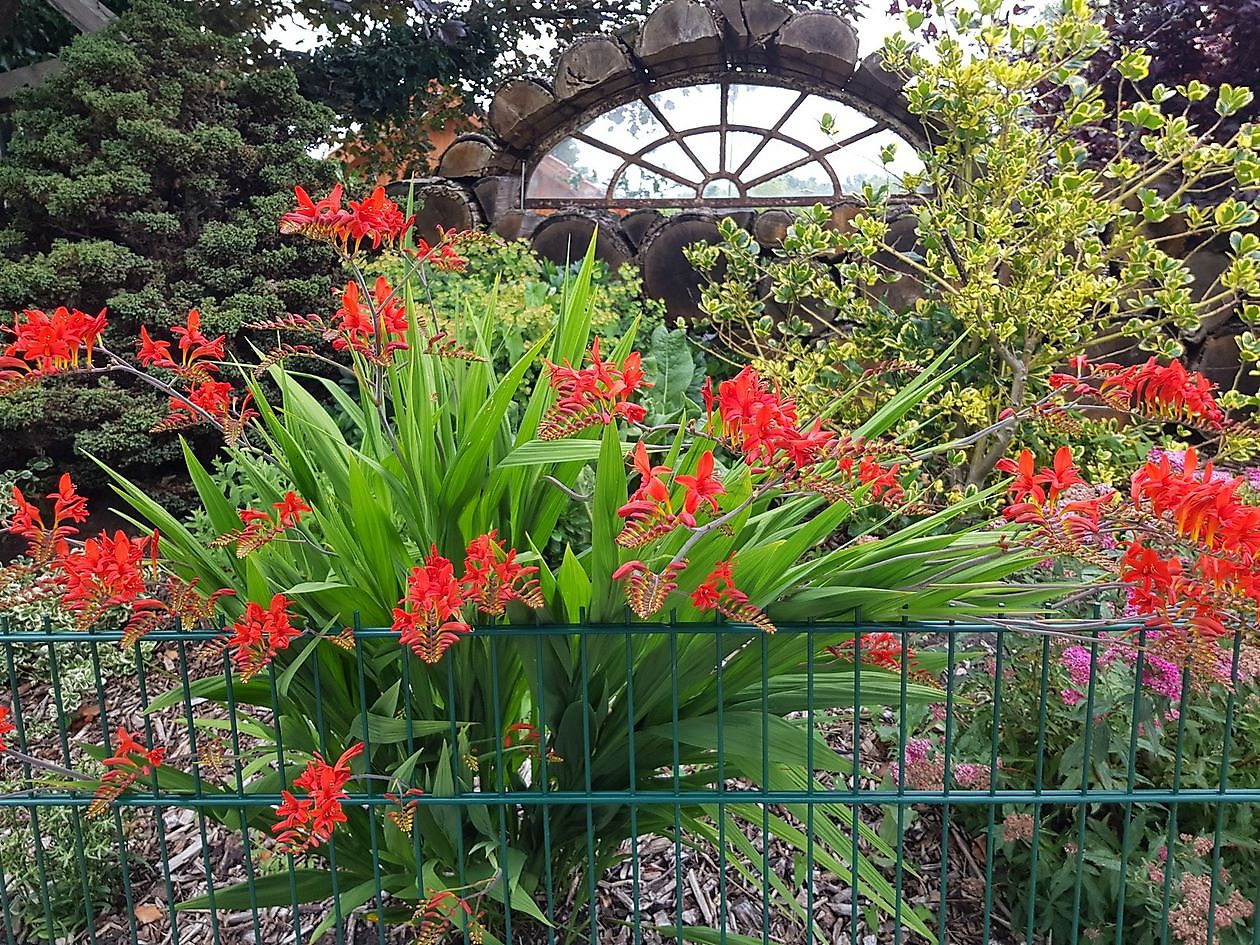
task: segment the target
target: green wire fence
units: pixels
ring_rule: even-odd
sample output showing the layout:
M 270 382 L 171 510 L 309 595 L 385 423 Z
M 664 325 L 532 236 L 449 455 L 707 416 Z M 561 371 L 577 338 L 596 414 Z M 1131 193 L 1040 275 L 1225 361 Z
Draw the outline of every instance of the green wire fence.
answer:
M 11 714 L 1 811 L 3 942 L 157 943 L 330 942 L 677 943 L 1126 942 L 1260 943 L 1260 725 L 1248 641 L 1221 646 L 1220 686 L 1207 689 L 1184 667 L 1174 694 L 1145 629 L 1086 620 L 1069 635 L 1023 632 L 986 624 L 786 625 L 771 637 L 735 624 L 479 628 L 455 644 L 438 665 L 421 664 L 388 628 L 357 628 L 352 638 L 310 634 L 245 684 L 213 631 L 159 630 L 120 654 L 121 633 L 0 629 Z M 269 825 L 312 748 L 332 760 L 350 739 L 366 744 L 332 840 L 299 857 L 276 850 Z M 119 724 L 168 749 L 167 759 L 92 820 L 92 784 Z M 398 682 L 369 702 L 363 666 L 396 670 Z M 455 690 L 459 659 L 481 670 L 476 699 Z M 1088 655 L 1088 683 L 1070 679 L 1062 651 Z M 348 728 L 339 706 L 357 679 L 359 703 Z M 1149 685 L 1157 664 L 1166 683 L 1159 692 Z

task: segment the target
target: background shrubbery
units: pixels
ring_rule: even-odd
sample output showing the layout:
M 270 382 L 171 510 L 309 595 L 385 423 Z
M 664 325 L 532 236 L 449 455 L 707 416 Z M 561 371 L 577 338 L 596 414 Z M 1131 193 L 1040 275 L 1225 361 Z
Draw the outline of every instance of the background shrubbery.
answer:
M 307 153 L 327 136 L 332 112 L 301 97 L 291 70 L 249 71 L 240 47 L 199 27 L 182 8 L 156 0 L 142 0 L 103 32 L 78 38 L 61 55 L 66 70 L 16 97 L 12 138 L 0 163 L 0 311 L 70 305 L 92 313 L 108 306 L 112 328 L 105 341 L 127 351 L 141 324 L 161 328 L 182 321 L 190 307 L 201 309 L 208 332 L 235 335 L 248 320 L 323 307 L 328 301 L 335 258 L 325 246 L 281 241 L 273 221 L 290 203 L 295 181 L 317 187 L 331 182 L 335 169 Z M 93 475 L 81 452 L 89 451 L 150 481 L 175 454 L 170 443 L 150 438 L 146 432 L 166 406 L 150 393 L 110 386 L 75 390 L 55 384 L 0 401 L 3 467 L 21 468 L 44 458 L 90 482 Z

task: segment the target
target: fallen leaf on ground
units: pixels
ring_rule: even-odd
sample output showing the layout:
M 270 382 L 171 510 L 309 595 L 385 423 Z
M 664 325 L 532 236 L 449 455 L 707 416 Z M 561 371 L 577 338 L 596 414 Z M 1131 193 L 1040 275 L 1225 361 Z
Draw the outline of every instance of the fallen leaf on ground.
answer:
M 134 913 L 136 920 L 142 924 L 147 924 L 155 922 L 162 918 L 165 913 L 161 908 L 151 904 L 142 904 L 136 908 Z

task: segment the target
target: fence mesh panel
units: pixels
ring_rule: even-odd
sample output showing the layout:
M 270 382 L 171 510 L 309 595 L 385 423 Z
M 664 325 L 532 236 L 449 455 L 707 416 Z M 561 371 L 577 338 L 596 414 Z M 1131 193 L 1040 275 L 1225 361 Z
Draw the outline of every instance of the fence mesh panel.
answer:
M 1260 943 L 1260 920 L 1250 906 L 1260 891 L 1260 742 L 1243 638 L 1224 648 L 1220 687 L 1206 692 L 1185 668 L 1172 680 L 1140 628 L 1093 624 L 1070 638 L 976 624 L 783 626 L 773 637 L 739 625 L 480 627 L 432 666 L 413 657 L 388 628 L 357 628 L 352 638 L 308 635 L 246 683 L 212 631 L 159 630 L 125 651 L 118 633 L 0 630 L 14 731 L 4 737 L 0 904 L 5 942 L 172 943 L 387 943 L 424 941 L 636 945 L 659 942 L 943 943 L 1130 942 Z M 334 760 L 350 741 L 365 744 L 330 841 L 296 857 L 277 848 L 270 825 L 313 749 Z M 93 788 L 121 725 L 167 756 L 94 817 Z M 476 692 L 459 692 L 460 660 L 473 661 Z M 364 678 L 384 665 L 397 682 L 382 693 Z M 1085 660 L 1086 674 L 1072 677 L 1071 659 Z

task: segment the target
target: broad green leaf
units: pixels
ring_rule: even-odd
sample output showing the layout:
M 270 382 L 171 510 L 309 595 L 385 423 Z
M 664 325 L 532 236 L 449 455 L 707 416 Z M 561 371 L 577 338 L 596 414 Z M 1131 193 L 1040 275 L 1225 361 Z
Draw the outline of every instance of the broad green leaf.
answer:
M 323 900 L 332 895 L 332 873 L 327 870 L 296 868 L 291 872 L 257 877 L 252 884 L 252 897 L 249 883 L 244 882 L 215 891 L 214 904 L 216 909 L 247 910 L 255 904 L 260 907 L 288 906 L 295 902 L 299 904 Z M 209 896 L 198 896 L 175 905 L 176 911 L 198 911 L 208 909 L 210 904 Z M 355 888 L 362 878 L 338 870 L 339 885 L 343 888 Z

